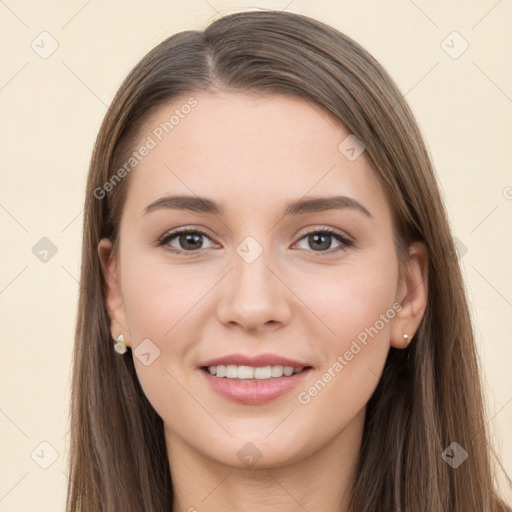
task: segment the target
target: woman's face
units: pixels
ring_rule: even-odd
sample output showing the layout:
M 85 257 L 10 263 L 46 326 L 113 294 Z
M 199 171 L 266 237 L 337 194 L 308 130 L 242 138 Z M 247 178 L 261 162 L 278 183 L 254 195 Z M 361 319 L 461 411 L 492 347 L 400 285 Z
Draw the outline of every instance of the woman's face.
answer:
M 141 131 L 120 228 L 120 264 L 109 268 L 119 280 L 109 280 L 109 305 L 114 318 L 112 331 L 115 336 L 123 333 L 132 352 L 121 357 L 132 357 L 145 395 L 165 423 L 166 439 L 214 461 L 234 467 L 283 465 L 311 456 L 343 434 L 357 445 L 364 420 L 365 406 L 377 384 L 387 356 L 393 334 L 403 295 L 393 237 L 391 212 L 382 187 L 359 144 L 327 112 L 300 99 L 277 95 L 265 97 L 243 93 L 196 93 L 161 108 Z M 210 375 L 204 366 L 213 359 L 221 376 L 224 370 L 237 379 Z M 280 376 L 287 365 L 294 369 L 293 376 Z M 171 234 L 179 228 L 189 234 Z M 188 199 L 165 199 L 179 195 Z

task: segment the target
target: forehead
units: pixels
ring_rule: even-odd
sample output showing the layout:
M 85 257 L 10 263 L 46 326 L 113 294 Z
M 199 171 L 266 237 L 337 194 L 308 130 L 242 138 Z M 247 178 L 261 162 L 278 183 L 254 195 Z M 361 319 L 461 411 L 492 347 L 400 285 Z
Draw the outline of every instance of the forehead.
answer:
M 363 153 L 359 158 L 351 161 L 340 151 L 339 146 L 350 134 L 340 121 L 320 106 L 296 97 L 283 95 L 261 95 L 250 93 L 221 93 L 211 94 L 200 92 L 186 95 L 159 108 L 144 125 L 133 150 L 139 153 L 137 163 L 131 172 L 130 185 L 125 210 L 139 216 L 149 203 L 165 195 L 178 193 L 211 197 L 234 209 L 281 206 L 284 202 L 307 195 L 344 194 L 359 199 L 371 197 L 372 202 L 385 201 L 381 186 Z M 150 149 L 142 151 L 143 145 Z

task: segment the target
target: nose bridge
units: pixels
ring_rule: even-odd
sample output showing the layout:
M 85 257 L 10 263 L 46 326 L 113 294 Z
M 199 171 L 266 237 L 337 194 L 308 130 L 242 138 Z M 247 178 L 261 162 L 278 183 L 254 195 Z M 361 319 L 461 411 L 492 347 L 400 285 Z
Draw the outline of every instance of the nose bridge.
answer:
M 289 306 L 286 299 L 286 288 L 274 274 L 277 262 L 273 261 L 272 255 L 276 252 L 257 241 L 255 237 L 248 236 L 233 250 L 232 267 L 218 307 L 219 320 L 224 323 L 235 322 L 247 328 L 253 329 L 270 322 L 285 322 L 289 314 Z M 266 237 L 267 242 L 271 237 Z
M 273 276 L 268 267 L 272 267 L 272 249 L 267 246 L 265 248 L 252 237 L 248 237 L 236 247 L 233 264 L 233 279 L 236 283 L 235 288 L 243 293 L 245 293 L 251 289 L 256 293 L 263 291 L 269 291 L 272 286 L 270 282 Z

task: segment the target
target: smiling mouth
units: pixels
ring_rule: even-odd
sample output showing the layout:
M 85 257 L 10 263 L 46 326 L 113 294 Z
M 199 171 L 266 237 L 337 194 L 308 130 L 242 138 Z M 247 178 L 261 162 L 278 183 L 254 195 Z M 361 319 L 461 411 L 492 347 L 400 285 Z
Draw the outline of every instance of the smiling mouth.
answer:
M 254 381 L 269 380 L 292 376 L 303 372 L 312 368 L 311 366 L 305 366 L 297 367 L 277 365 L 271 366 L 255 367 L 243 365 L 218 365 L 214 366 L 205 366 L 200 368 L 214 377 L 243 381 Z

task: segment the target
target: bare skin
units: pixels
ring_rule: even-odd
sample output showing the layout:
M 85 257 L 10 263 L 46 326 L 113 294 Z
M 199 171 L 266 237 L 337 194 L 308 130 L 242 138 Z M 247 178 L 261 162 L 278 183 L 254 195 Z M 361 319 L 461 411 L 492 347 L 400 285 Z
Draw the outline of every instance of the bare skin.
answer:
M 320 107 L 292 97 L 199 92 L 160 108 L 141 131 L 140 143 L 192 95 L 199 104 L 138 164 L 132 175 L 120 227 L 120 262 L 109 258 L 111 241 L 103 239 L 98 248 L 108 286 L 108 301 L 113 339 L 122 333 L 132 351 L 121 357 L 132 357 L 145 395 L 163 419 L 175 498 L 172 512 L 233 510 L 250 512 L 285 511 L 345 511 L 360 449 L 366 405 L 376 387 L 390 347 L 405 348 L 403 333 L 413 336 L 423 316 L 427 299 L 427 254 L 423 243 L 413 243 L 405 273 L 401 278 L 392 233 L 391 210 L 379 179 L 364 154 L 352 162 L 337 148 L 349 133 Z M 215 392 L 207 381 L 201 362 L 235 352 L 250 355 L 270 353 L 305 362 L 313 367 L 299 387 L 261 405 L 238 404 Z M 225 212 L 217 214 L 162 208 L 143 214 L 146 207 L 165 195 L 203 196 L 223 205 Z M 284 205 L 291 201 L 337 195 L 350 197 L 365 208 L 350 207 L 282 216 Z M 150 365 L 146 365 L 132 352 L 147 338 L 161 351 Z M 158 247 L 158 238 L 181 226 L 206 232 L 206 236 L 195 232 L 197 238 L 177 236 Z M 372 326 L 380 328 L 354 356 L 345 357 L 359 335 Z M 315 240 L 309 235 L 330 227 L 350 241 L 347 245 L 330 233 Z M 263 250 L 250 264 L 236 251 L 240 244 L 251 251 Z M 257 462 L 250 467 L 241 454 L 253 449 Z M 316 393 L 310 388 L 328 372 L 331 376 Z M 339 356 L 343 358 L 342 370 L 333 369 Z M 244 246 L 248 235 L 257 245 Z

